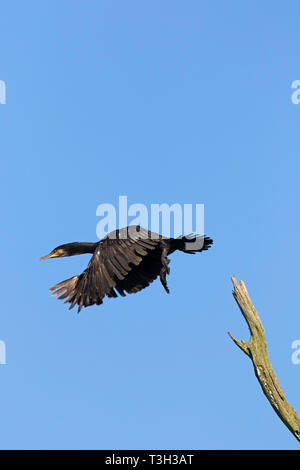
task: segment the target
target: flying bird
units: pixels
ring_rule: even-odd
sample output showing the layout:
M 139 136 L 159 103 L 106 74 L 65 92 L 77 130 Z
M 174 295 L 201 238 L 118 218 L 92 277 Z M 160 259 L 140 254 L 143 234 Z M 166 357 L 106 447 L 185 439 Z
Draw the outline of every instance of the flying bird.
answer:
M 192 235 L 175 238 L 168 238 L 138 226 L 131 226 L 111 232 L 97 243 L 76 242 L 64 244 L 55 248 L 47 255 L 40 258 L 42 260 L 53 258 L 70 256 L 88 253 L 92 254 L 87 268 L 80 274 L 63 281 L 50 288 L 53 296 L 59 295 L 58 299 L 66 299 L 64 303 L 70 303 L 70 310 L 77 304 L 79 313 L 82 308 L 95 304 L 101 305 L 105 296 L 109 297 L 126 296 L 125 292 L 130 294 L 135 293 L 147 287 L 159 276 L 164 289 L 169 293 L 166 277 L 170 272 L 168 255 L 178 250 L 190 254 L 207 250 L 213 243 L 212 238 L 196 235 Z

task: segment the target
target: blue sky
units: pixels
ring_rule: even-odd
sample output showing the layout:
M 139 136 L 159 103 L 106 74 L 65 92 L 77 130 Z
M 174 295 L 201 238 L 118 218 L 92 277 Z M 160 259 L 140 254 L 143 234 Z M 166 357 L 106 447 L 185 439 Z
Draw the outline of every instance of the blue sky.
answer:
M 231 275 L 244 280 L 266 329 L 270 358 L 289 402 L 300 412 L 299 386 L 300 366 L 291 364 L 292 342 L 300 338 L 300 315 L 298 297 L 300 255 L 299 192 L 299 141 L 300 107 L 291 103 L 291 83 L 299 78 L 299 2 L 282 3 L 267 1 L 137 1 L 13 1 L 1 4 L 0 26 L 1 56 L 0 78 L 7 86 L 6 105 L 0 105 L 2 230 L 1 235 L 2 257 L 1 282 L 2 290 L 0 339 L 6 343 L 8 364 L 0 366 L 1 448 L 8 449 L 134 449 L 297 449 L 297 442 L 274 413 L 262 393 L 249 360 L 228 338 L 227 330 L 240 339 L 248 340 L 248 330 L 231 294 Z M 159 282 L 138 294 L 106 301 L 76 314 L 48 294 L 48 287 L 85 269 L 88 255 L 40 263 L 38 258 L 59 244 L 74 241 L 96 241 L 96 207 L 102 203 L 117 204 L 119 195 L 127 195 L 129 203 L 205 203 L 205 232 L 215 240 L 211 251 L 192 257 L 174 253 L 168 282 L 172 294 L 166 295 Z

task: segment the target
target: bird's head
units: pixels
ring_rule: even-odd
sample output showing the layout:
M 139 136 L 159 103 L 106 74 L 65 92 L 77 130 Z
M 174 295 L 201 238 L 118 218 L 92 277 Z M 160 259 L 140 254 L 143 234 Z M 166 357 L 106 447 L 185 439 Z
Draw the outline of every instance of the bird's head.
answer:
M 68 243 L 65 245 L 60 245 L 55 248 L 48 255 L 40 257 L 40 261 L 43 261 L 44 259 L 57 258 L 62 258 L 65 256 L 69 256 L 76 255 L 77 253 L 73 247 L 74 243 Z
M 93 253 L 96 245 L 98 244 L 96 243 L 90 243 L 72 242 L 74 243 L 70 243 L 62 245 L 61 245 L 53 249 L 49 254 L 44 256 L 40 258 L 40 260 L 44 260 L 52 258 L 61 257 L 73 256 L 75 255 L 87 253 Z

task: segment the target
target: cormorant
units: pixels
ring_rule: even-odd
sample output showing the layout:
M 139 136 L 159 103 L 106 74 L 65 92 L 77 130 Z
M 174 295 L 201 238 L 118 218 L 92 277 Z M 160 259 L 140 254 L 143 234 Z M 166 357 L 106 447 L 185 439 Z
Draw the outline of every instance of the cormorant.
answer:
M 78 312 L 83 308 L 94 304 L 101 305 L 104 297 L 117 297 L 116 291 L 122 296 L 140 291 L 146 287 L 159 276 L 162 284 L 167 293 L 169 293 L 165 275 L 170 273 L 169 265 L 170 261 L 167 256 L 177 250 L 191 254 L 207 250 L 213 243 L 212 238 L 196 235 L 184 236 L 177 238 L 167 238 L 154 232 L 146 230 L 139 226 L 130 226 L 107 234 L 101 241 L 95 243 L 75 242 L 58 246 L 39 260 L 89 253 L 93 255 L 90 260 L 87 268 L 80 274 L 63 281 L 50 288 L 51 294 L 70 303 L 70 309 L 78 304 Z

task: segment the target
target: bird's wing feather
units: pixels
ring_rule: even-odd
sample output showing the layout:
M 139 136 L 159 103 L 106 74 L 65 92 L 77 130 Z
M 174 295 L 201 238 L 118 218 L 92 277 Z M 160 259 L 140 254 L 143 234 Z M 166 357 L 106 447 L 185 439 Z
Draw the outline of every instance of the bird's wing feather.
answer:
M 141 263 L 137 267 L 130 271 L 126 277 L 117 284 L 116 288 L 117 290 L 122 289 L 129 293 L 135 293 L 147 287 L 159 276 L 161 277 L 161 281 L 166 291 L 169 293 L 163 269 L 161 259 L 161 249 L 155 249 L 155 251 L 151 252 L 151 255 L 144 257 Z M 166 263 L 169 264 L 170 260 L 166 259 Z

